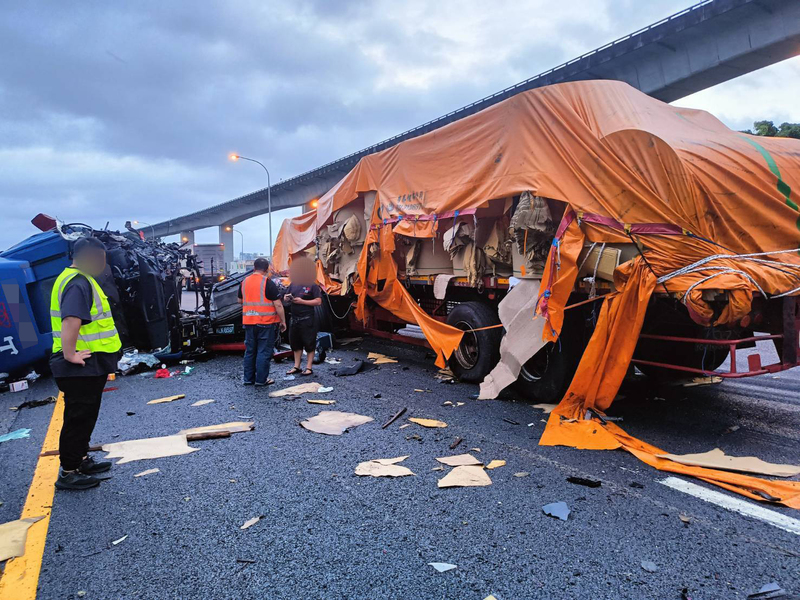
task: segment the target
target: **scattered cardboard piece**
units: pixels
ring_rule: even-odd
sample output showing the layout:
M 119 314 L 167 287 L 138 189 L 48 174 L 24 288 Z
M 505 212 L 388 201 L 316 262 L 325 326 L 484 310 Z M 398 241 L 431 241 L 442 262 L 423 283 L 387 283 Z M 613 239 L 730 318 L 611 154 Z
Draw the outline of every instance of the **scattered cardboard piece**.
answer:
M 441 573 L 449 571 L 457 568 L 457 565 L 446 563 L 432 562 L 427 564 L 433 567 L 437 572 Z
M 278 390 L 270 393 L 269 397 L 280 397 L 300 395 L 304 393 L 317 393 L 323 386 L 316 382 L 309 382 L 307 383 L 301 384 Z
M 660 458 L 665 458 L 681 464 L 738 472 L 751 473 L 780 477 L 790 477 L 800 474 L 800 466 L 796 465 L 772 463 L 766 462 L 756 457 L 745 457 L 727 456 L 719 447 L 704 453 L 679 455 L 671 454 L 656 455 Z
M 355 427 L 374 420 L 373 418 L 359 414 L 337 411 L 322 411 L 317 415 L 305 420 L 300 423 L 303 428 L 318 433 L 329 435 L 340 435 L 345 432 L 348 428 Z
M 555 404 L 541 403 L 539 404 L 535 404 L 534 403 L 533 408 L 541 409 L 545 414 L 547 414 L 551 413 L 554 408 L 558 405 Z
M 42 515 L 38 517 L 33 517 L 7 522 L 0 525 L 0 562 L 4 561 L 8 559 L 24 555 L 28 529 L 35 523 L 44 518 Z
M 141 472 L 134 475 L 134 477 L 142 477 L 147 475 L 156 473 L 160 472 L 160 469 L 156 468 L 152 468 Z
M 309 399 L 308 398 L 307 403 L 321 405 L 331 405 L 335 404 L 336 400 L 327 400 L 313 399 Z
M 250 421 L 236 421 L 215 425 L 211 425 L 181 430 L 179 433 L 184 435 L 205 433 L 223 431 L 227 431 L 232 434 L 235 433 L 252 431 L 254 428 L 254 422 Z
M 446 476 L 439 480 L 437 484 L 439 488 L 458 487 L 478 487 L 491 485 L 492 482 L 485 470 L 480 466 L 472 466 L 467 465 L 463 466 L 458 466 L 449 472 Z
M 379 365 L 377 364 L 397 363 L 398 361 L 395 357 L 391 357 L 378 353 L 371 352 L 367 356 L 368 360 L 374 360 L 374 364 Z
M 250 519 L 245 522 L 240 528 L 240 530 L 244 530 L 247 529 L 255 524 L 260 521 L 263 517 L 264 516 L 258 516 Z
M 376 459 L 359 463 L 355 470 L 355 474 L 361 476 L 384 477 L 400 477 L 414 474 L 411 470 L 406 467 L 396 464 L 403 461 L 408 458 L 408 455 L 399 457 L 386 459 Z
M 193 448 L 188 445 L 185 434 L 178 434 L 169 436 L 131 440 L 102 445 L 102 450 L 109 453 L 105 458 L 121 458 L 116 464 L 122 464 L 138 460 L 158 458 L 188 454 L 199 450 L 199 448 Z
M 408 420 L 412 422 L 427 428 L 442 428 L 447 427 L 447 423 L 435 419 L 419 418 L 409 418 Z
M 463 454 L 440 458 L 436 458 L 437 461 L 443 464 L 454 467 L 467 465 L 478 466 L 484 464 L 469 453 Z
M 191 404 L 192 407 L 201 406 L 209 404 L 215 402 L 215 400 L 211 399 L 206 399 L 204 400 L 200 400 Z
M 490 470 L 501 467 L 506 465 L 506 460 L 496 459 L 491 461 L 487 464 L 485 468 L 488 470 Z
M 180 394 L 161 398 L 152 400 L 147 402 L 148 405 L 158 404 L 171 402 L 185 397 L 185 394 Z

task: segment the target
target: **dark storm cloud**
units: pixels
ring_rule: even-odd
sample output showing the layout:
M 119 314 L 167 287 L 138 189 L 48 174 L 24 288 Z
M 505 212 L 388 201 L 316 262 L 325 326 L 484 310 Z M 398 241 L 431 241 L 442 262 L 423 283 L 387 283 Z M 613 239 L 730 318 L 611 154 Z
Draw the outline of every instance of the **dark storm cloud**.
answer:
M 270 165 L 273 182 L 308 170 L 436 117 L 532 75 L 684 6 L 686 2 L 661 0 L 650 3 L 578 0 L 544 14 L 548 1 L 512 4 L 335 1 L 275 2 L 214 0 L 194 3 L 147 2 L 11 3 L 0 14 L 0 199 L 8 225 L 0 229 L 0 249 L 32 231 L 26 223 L 39 210 L 66 218 L 119 227 L 127 218 L 156 222 L 265 187 L 264 173 L 250 165 L 229 164 L 224 158 L 231 150 L 253 155 Z M 502 11 L 517 11 L 525 18 L 504 24 Z M 253 230 L 249 250 L 265 249 Z

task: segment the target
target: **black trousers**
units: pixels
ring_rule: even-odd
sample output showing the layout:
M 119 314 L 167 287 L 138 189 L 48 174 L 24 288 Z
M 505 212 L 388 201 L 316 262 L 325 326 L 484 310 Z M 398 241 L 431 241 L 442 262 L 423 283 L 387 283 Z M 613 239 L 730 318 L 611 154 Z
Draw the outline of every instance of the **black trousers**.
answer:
M 59 449 L 61 467 L 65 470 L 74 470 L 78 468 L 88 451 L 90 439 L 96 423 L 99 413 L 103 391 L 107 380 L 107 375 L 100 376 L 55 378 L 58 388 L 64 393 L 64 421 L 60 436 Z

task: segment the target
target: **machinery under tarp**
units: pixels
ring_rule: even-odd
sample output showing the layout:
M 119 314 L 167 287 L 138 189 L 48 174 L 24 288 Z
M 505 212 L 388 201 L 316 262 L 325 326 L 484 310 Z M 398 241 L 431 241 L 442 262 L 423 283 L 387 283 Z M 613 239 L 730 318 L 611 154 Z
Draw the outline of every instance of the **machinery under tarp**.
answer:
M 577 259 L 586 242 L 635 243 L 645 253 L 619 266 L 615 274 L 616 293 L 604 300 L 596 328 L 565 398 L 552 414 L 541 443 L 588 447 L 625 447 L 639 456 L 649 449 L 635 444 L 618 428 L 584 418 L 588 410 L 603 412 L 612 403 L 632 358 L 649 299 L 656 288 L 681 296 L 695 322 L 708 325 L 733 324 L 749 313 L 753 296 L 796 295 L 800 290 L 800 213 L 793 189 L 800 189 L 800 140 L 764 138 L 732 131 L 707 112 L 668 105 L 616 81 L 585 81 L 549 86 L 522 93 L 473 115 L 360 160 L 357 166 L 320 200 L 318 210 L 284 224 L 274 252 L 278 269 L 286 268 L 290 255 L 305 249 L 334 213 L 363 194 L 377 192 L 368 235 L 359 259 L 355 288 L 358 295 L 357 316 L 365 318 L 367 296 L 405 321 L 419 324 L 441 362 L 457 346 L 462 333 L 427 316 L 398 282 L 393 256 L 395 228 L 405 236 L 429 237 L 442 219 L 473 213 L 491 200 L 529 193 L 565 203 L 566 207 L 546 262 L 536 313 L 546 320 L 544 339 L 557 340 L 578 271 Z M 800 509 L 800 482 L 787 482 L 759 493 Z M 702 296 L 707 289 L 726 290 L 730 302 L 721 314 L 715 314 Z M 748 481 L 730 484 L 743 493 L 757 489 Z M 681 465 L 672 470 L 694 474 L 710 470 Z M 599 426 L 607 435 L 595 435 Z

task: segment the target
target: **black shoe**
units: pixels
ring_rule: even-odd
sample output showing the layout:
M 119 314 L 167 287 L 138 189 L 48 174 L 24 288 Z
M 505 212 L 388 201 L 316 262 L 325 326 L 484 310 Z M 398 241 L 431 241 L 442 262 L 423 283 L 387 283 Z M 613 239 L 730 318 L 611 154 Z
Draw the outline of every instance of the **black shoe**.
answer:
M 83 474 L 88 475 L 92 475 L 105 472 L 110 470 L 112 466 L 112 462 L 106 461 L 96 462 L 92 457 L 87 457 L 82 462 L 78 470 Z
M 247 381 L 243 381 L 243 385 L 245 386 L 249 386 L 254 385 L 254 382 Z
M 55 488 L 62 490 L 84 490 L 98 486 L 100 482 L 100 480 L 90 475 L 85 475 L 78 470 L 72 471 L 64 471 L 63 468 L 55 484 Z

